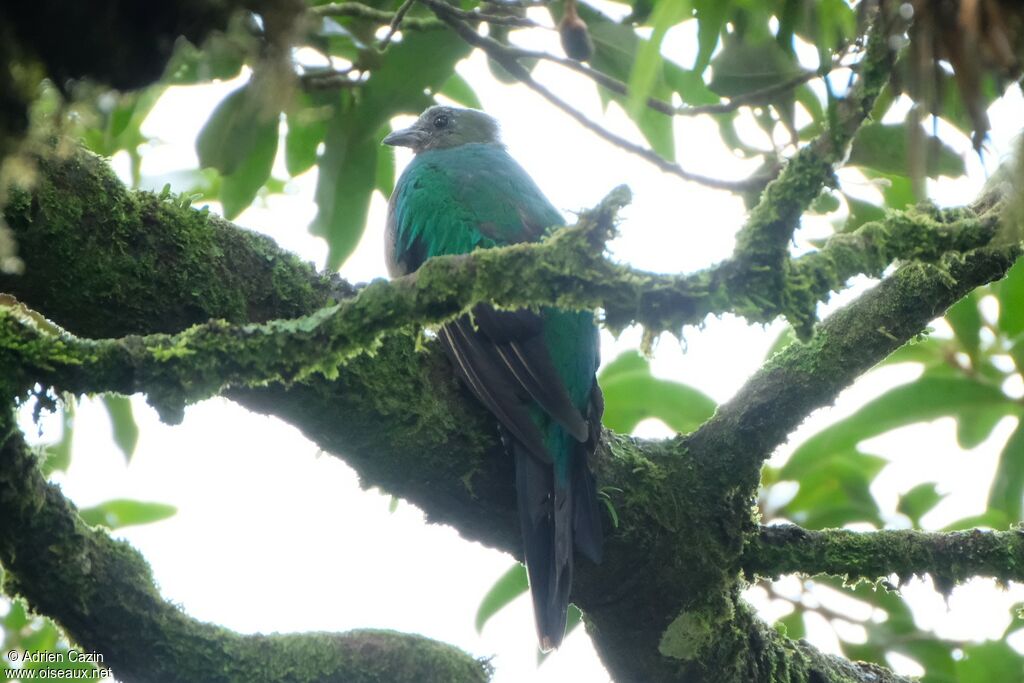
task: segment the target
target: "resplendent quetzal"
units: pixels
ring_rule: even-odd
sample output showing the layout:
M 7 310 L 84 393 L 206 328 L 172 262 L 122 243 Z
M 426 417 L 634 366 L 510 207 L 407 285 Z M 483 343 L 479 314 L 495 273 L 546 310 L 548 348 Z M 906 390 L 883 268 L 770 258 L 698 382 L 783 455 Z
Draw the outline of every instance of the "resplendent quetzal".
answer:
M 546 651 L 562 643 L 573 572 L 573 546 L 594 562 L 601 560 L 603 538 L 594 482 L 588 462 L 597 445 L 604 400 L 594 377 L 599 361 L 598 336 L 592 314 L 546 307 L 536 310 L 500 311 L 481 303 L 468 314 L 441 327 L 438 337 L 459 377 L 498 420 L 504 445 L 515 460 L 517 499 L 527 567 L 541 647 Z M 500 142 L 497 121 L 481 111 L 433 105 L 409 128 L 391 133 L 383 140 L 384 144 L 410 147 L 416 155 L 400 177 L 389 203 L 386 244 L 388 268 L 393 277 L 415 271 L 427 258 L 541 239 L 549 227 L 564 224 L 562 217 Z

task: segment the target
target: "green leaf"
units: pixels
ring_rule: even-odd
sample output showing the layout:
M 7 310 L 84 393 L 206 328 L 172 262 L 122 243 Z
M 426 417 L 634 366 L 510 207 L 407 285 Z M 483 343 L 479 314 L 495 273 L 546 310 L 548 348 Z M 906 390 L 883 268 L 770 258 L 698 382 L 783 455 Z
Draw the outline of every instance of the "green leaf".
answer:
M 990 641 L 976 644 L 967 644 L 962 648 L 963 657 L 955 662 L 956 680 L 961 683 L 993 683 L 999 681 L 1007 682 L 1024 680 L 1024 658 L 1004 641 Z
M 971 359 L 973 368 L 978 366 L 978 354 L 980 346 L 980 332 L 983 323 L 979 307 L 979 298 L 976 292 L 971 292 L 948 310 L 945 317 L 952 328 L 955 336 Z
M 66 471 L 70 464 L 75 423 L 75 402 L 71 400 L 63 403 L 61 421 L 61 435 L 58 441 L 45 447 L 45 451 L 47 456 L 42 466 L 43 473 L 47 476 L 56 471 Z
M 911 519 L 915 526 L 920 526 L 920 519 L 945 497 L 938 492 L 935 483 L 927 482 L 914 487 L 901 496 L 896 510 L 906 515 Z
M 882 220 L 885 216 L 885 210 L 881 207 L 873 203 L 854 198 L 844 193 L 844 197 L 849 210 L 849 216 L 841 231 L 844 232 L 852 232 L 864 224 L 869 222 Z
M 385 145 L 379 145 L 377 155 L 375 188 L 382 193 L 385 198 L 390 199 L 396 180 L 395 158 L 394 149 Z M 391 130 L 390 125 L 386 125 L 373 137 L 383 139 Z
M 888 463 L 885 459 L 853 450 L 822 458 L 800 476 L 798 493 L 779 511 L 781 515 L 787 517 L 809 528 L 825 528 L 838 527 L 855 522 L 869 522 L 881 527 L 882 522 L 878 505 L 870 491 L 871 484 L 877 474 Z
M 986 527 L 998 530 L 1002 530 L 1008 528 L 1011 521 L 1002 511 L 991 509 L 978 515 L 969 516 L 956 521 L 944 527 L 943 531 L 959 531 L 982 527 Z
M 114 441 L 125 457 L 126 462 L 130 462 L 136 448 L 139 436 L 139 430 L 134 417 L 130 398 L 114 394 L 103 394 L 102 399 L 110 419 Z
M 598 380 L 604 394 L 605 406 L 603 421 L 606 426 L 621 433 L 630 433 L 642 419 L 659 418 L 677 432 L 686 433 L 694 430 L 712 415 L 716 406 L 715 402 L 702 392 L 685 384 L 656 378 L 651 373 L 647 361 L 635 351 L 627 351 L 610 363 L 600 374 Z
M 1024 500 L 1024 416 L 1018 415 L 1018 424 L 1004 446 L 993 478 L 988 497 L 988 508 L 1003 512 L 1008 519 L 1019 520 L 1024 516 L 1022 509 L 1022 500 Z
M 589 25 L 595 49 L 591 61 L 593 67 L 621 80 L 626 80 L 631 72 L 636 53 L 643 42 L 630 27 L 613 22 L 599 13 L 586 11 L 582 5 L 579 9 Z M 672 118 L 647 107 L 641 107 L 633 120 L 655 152 L 669 160 L 675 160 L 675 145 Z M 664 73 L 659 73 L 651 87 L 649 95 L 666 101 L 670 100 L 672 90 L 667 86 Z M 615 101 L 628 110 L 627 98 L 599 87 L 598 92 L 604 102 Z M 663 64 L 663 69 L 680 69 L 675 65 L 666 60 Z
M 223 175 L 219 198 L 227 218 L 232 219 L 251 204 L 257 193 L 269 177 L 277 151 L 278 141 L 279 113 L 271 108 L 265 98 L 257 94 L 251 82 L 232 92 L 217 106 L 197 138 L 196 149 L 202 166 L 216 169 Z
M 247 42 L 255 42 L 249 31 L 236 26 L 227 35 L 215 31 L 206 39 L 201 50 L 185 40 L 179 41 L 165 71 L 164 81 L 171 85 L 187 85 L 216 80 L 230 80 L 239 74 L 248 51 Z
M 196 149 L 201 167 L 214 168 L 225 175 L 231 174 L 249 161 L 257 150 L 266 145 L 265 140 L 278 130 L 278 112 L 267 108 L 268 104 L 256 92 L 252 81 L 231 92 L 216 107 L 196 139 Z
M 487 621 L 508 604 L 528 590 L 528 581 L 525 565 L 516 563 L 500 577 L 482 599 L 475 618 L 475 627 L 478 633 L 482 632 Z
M 849 164 L 865 167 L 887 174 L 906 175 L 910 174 L 909 149 L 910 129 L 906 123 L 894 124 L 884 124 L 872 122 L 863 125 L 858 131 L 853 141 L 848 161 Z M 926 135 L 922 127 L 920 132 L 928 141 L 926 173 L 930 177 L 944 176 L 957 177 L 965 173 L 964 159 L 954 150 L 936 137 Z
M 438 93 L 450 99 L 463 106 L 476 109 L 482 109 L 482 105 L 471 85 L 457 73 L 453 73 L 439 90 Z
M 916 381 L 896 387 L 866 404 L 852 415 L 820 431 L 797 448 L 782 469 L 781 477 L 800 481 L 815 461 L 832 453 L 850 450 L 862 441 L 895 428 L 918 422 L 933 420 L 945 416 L 959 416 L 964 409 L 999 406 L 1009 415 L 1015 408 L 999 388 L 963 377 L 932 377 L 924 376 Z
M 376 129 L 371 133 L 362 131 L 351 111 L 341 111 L 331 122 L 324 142 L 324 151 L 319 164 L 320 171 L 315 194 L 318 211 L 309 231 L 326 239 L 329 249 L 326 266 L 330 270 L 336 270 L 355 249 L 364 231 L 372 192 L 376 181 L 376 167 L 380 142 L 375 137 Z
M 79 516 L 87 523 L 93 526 L 101 525 L 113 529 L 123 528 L 127 526 L 148 524 L 166 519 L 176 514 L 177 508 L 168 504 L 122 499 L 115 499 L 79 511 Z
M 651 19 L 653 30 L 649 40 L 639 42 L 628 83 L 629 94 L 625 108 L 632 118 L 638 118 L 652 92 L 658 73 L 662 68 L 661 44 L 669 28 L 680 22 L 690 11 L 688 3 L 681 0 L 659 0 L 654 9 Z
M 264 130 L 264 136 L 260 138 L 250 157 L 235 172 L 222 177 L 219 198 L 223 207 L 224 215 L 229 220 L 235 218 L 252 203 L 260 189 L 269 180 L 278 146 L 278 132 L 275 124 L 274 130 Z
M 1001 332 L 1012 338 L 1024 332 L 1024 259 L 1019 259 L 1011 268 L 1004 279 L 998 283 L 997 294 L 1000 307 L 998 324 Z
M 327 128 L 327 122 L 333 114 L 333 107 L 317 94 L 302 93 L 297 96 L 295 104 L 287 113 L 287 130 L 285 138 L 285 165 L 290 176 L 295 177 L 306 171 L 316 163 L 319 145 L 323 142 Z
M 680 68 L 665 68 L 665 81 L 672 90 L 677 92 L 685 103 L 691 105 L 703 105 L 719 103 L 722 99 L 708 88 L 700 74 L 694 71 Z
M 725 42 L 722 49 L 712 61 L 713 75 L 709 88 L 723 97 L 734 97 L 777 85 L 800 74 L 801 70 L 794 56 L 773 40 L 769 39 L 752 42 L 735 37 Z M 763 104 L 774 103 L 778 96 L 770 96 L 758 103 Z M 786 97 L 791 100 L 794 94 L 790 93 Z
M 329 248 L 327 268 L 338 268 L 356 247 L 363 233 L 372 192 L 380 181 L 377 171 L 381 132 L 390 118 L 399 113 L 418 113 L 431 101 L 425 92 L 436 92 L 452 75 L 455 63 L 469 52 L 469 46 L 450 30 L 408 33 L 402 41 L 389 47 L 386 58 L 362 88 L 362 99 L 357 107 L 338 106 L 328 125 L 315 196 L 319 212 L 310 226 L 311 233 L 326 238 Z
M 698 52 L 693 69 L 696 73 L 701 74 L 705 71 L 718 44 L 720 34 L 732 5 L 732 0 L 692 0 L 698 22 Z
M 887 357 L 881 364 L 888 365 L 906 362 L 922 363 L 928 365 L 945 362 L 944 346 L 940 341 L 933 338 L 927 338 L 918 340 L 910 340 Z
M 959 446 L 967 451 L 977 447 L 989 437 L 996 426 L 1009 412 L 1009 405 L 997 405 L 993 406 L 966 407 L 961 410 L 957 417 L 957 441 Z M 1007 403 L 1011 400 L 1007 398 Z
M 798 640 L 805 637 L 806 633 L 806 627 L 804 619 L 804 614 L 802 610 L 797 609 L 777 621 L 776 627 L 782 634 L 794 640 Z

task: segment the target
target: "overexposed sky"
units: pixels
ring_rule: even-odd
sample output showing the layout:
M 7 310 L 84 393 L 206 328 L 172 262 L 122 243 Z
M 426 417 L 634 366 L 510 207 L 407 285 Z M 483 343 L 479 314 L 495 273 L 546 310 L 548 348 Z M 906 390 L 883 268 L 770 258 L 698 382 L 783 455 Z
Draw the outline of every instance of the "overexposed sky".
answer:
M 139 449 L 128 467 L 110 439 L 108 422 L 98 402 L 84 399 L 78 415 L 72 468 L 54 478 L 80 507 L 116 497 L 176 504 L 180 512 L 168 521 L 116 532 L 143 552 L 152 565 L 163 595 L 191 615 L 243 632 L 333 630 L 374 627 L 416 632 L 454 644 L 478 656 L 494 656 L 497 683 L 596 682 L 609 680 L 581 628 L 538 669 L 535 634 L 529 599 L 521 598 L 476 634 L 472 621 L 481 597 L 512 562 L 511 557 L 462 540 L 452 528 L 424 524 L 421 512 L 405 502 L 389 513 L 389 496 L 360 489 L 355 472 L 281 421 L 252 414 L 221 398 L 190 407 L 181 427 L 165 427 L 138 396 L 133 403 L 141 430 Z M 522 86 L 505 86 L 491 79 L 484 59 L 477 53 L 457 69 L 477 90 L 486 110 L 501 120 L 506 145 L 569 220 L 572 211 L 594 205 L 614 186 L 627 182 L 635 194 L 612 248 L 613 256 L 641 268 L 686 273 L 727 257 L 744 214 L 740 199 L 668 176 L 584 131 Z M 892 458 L 873 488 L 896 527 L 906 523 L 894 513 L 898 494 L 925 479 L 953 494 L 924 520 L 935 526 L 981 511 L 998 452 L 1014 424 L 1007 418 L 987 442 L 967 455 L 956 446 L 952 419 L 902 429 L 864 443 L 865 450 Z M 753 326 L 727 315 L 685 332 L 685 344 L 663 337 L 653 359 L 654 373 L 697 386 L 720 402 L 729 398 L 758 366 L 783 325 Z M 168 90 L 142 129 L 155 140 L 143 150 L 143 182 L 159 190 L 167 173 L 195 167 L 194 140 L 211 109 L 244 80 Z M 955 590 L 948 606 L 921 581 L 907 588 L 922 626 L 935 626 L 946 636 L 997 637 L 1007 623 L 1006 601 L 1024 599 L 1019 586 L 1008 596 L 996 594 L 988 581 Z M 235 222 L 270 235 L 281 245 L 322 266 L 325 245 L 305 231 L 314 214 L 315 169 L 288 184 L 287 194 L 259 201 Z M 713 176 L 742 178 L 755 168 L 721 146 L 714 122 L 701 118 L 676 121 L 677 156 L 684 168 Z M 597 121 L 641 143 L 642 139 L 624 114 L 613 105 L 605 114 L 591 82 L 542 63 L 535 76 Z M 842 395 L 834 408 L 814 415 L 775 456 L 780 463 L 796 443 L 837 416 L 847 415 L 882 388 L 913 379 L 914 366 L 888 367 Z M 385 276 L 383 246 L 384 200 L 375 196 L 364 238 L 341 272 L 355 282 Z M 929 184 L 942 203 L 961 203 L 975 196 L 986 174 L 965 138 L 949 141 L 966 156 L 970 178 Z M 1023 101 L 1017 88 L 993 110 L 993 138 L 985 165 L 991 170 L 1010 147 L 1004 131 L 1016 132 Z M 603 360 L 638 345 L 639 331 L 628 329 L 618 341 L 603 333 Z M 667 50 L 688 64 L 690 25 L 670 33 Z M 832 630 L 821 624 L 807 638 L 830 652 L 839 651 Z M 530 37 L 530 46 L 559 51 L 554 32 L 519 32 Z M 823 219 L 809 220 L 797 240 L 798 249 L 825 232 Z M 749 596 L 772 619 L 781 615 L 762 589 Z M 668 435 L 665 426 L 650 420 L 637 430 L 645 436 Z M 844 171 L 843 179 L 869 196 L 878 189 Z M 854 296 L 844 292 L 822 308 L 825 313 Z M 798 579 L 781 582 L 779 592 L 796 595 Z M 122 154 L 113 163 L 127 180 L 127 163 Z M 894 661 L 903 672 L 915 673 L 913 662 Z M 409 161 L 407 150 L 398 150 L 399 169 Z M 274 175 L 286 178 L 280 157 Z

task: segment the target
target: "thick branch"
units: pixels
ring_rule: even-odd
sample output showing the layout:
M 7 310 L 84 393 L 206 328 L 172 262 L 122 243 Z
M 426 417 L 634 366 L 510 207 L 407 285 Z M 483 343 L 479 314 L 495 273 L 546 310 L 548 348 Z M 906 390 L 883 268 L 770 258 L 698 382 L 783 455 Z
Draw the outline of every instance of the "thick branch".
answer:
M 286 680 L 298 682 L 372 683 L 383 680 L 418 683 L 426 679 L 465 682 L 489 681 L 490 667 L 453 647 L 415 635 L 369 630 L 341 633 L 282 634 L 243 636 L 214 625 L 196 621 L 160 597 L 146 561 L 126 543 L 111 539 L 106 533 L 88 527 L 56 486 L 45 482 L 35 457 L 16 429 L 10 404 L 0 414 L 0 530 L 0 562 L 4 569 L 4 592 L 23 597 L 33 609 L 55 619 L 78 645 L 101 653 L 121 681 L 140 681 L 229 683 L 235 681 Z
M 812 409 L 828 402 L 857 375 L 914 334 L 966 291 L 1001 275 L 1017 251 L 981 249 L 932 267 L 913 263 L 822 325 L 813 341 L 782 352 L 703 428 L 686 440 L 645 442 L 608 434 L 597 465 L 600 484 L 607 487 L 621 524 L 609 536 L 605 562 L 599 567 L 579 562 L 574 600 L 587 612 L 600 653 L 615 675 L 626 680 L 753 680 L 766 670 L 821 671 L 821 658 L 793 654 L 801 648 L 765 628 L 770 648 L 751 648 L 753 620 L 741 620 L 735 581 L 746 536 L 757 528 L 749 514 L 759 461 Z M 224 225 L 148 195 L 128 195 L 92 162 L 79 158 L 45 170 L 34 196 L 22 198 L 7 218 L 18 234 L 27 268 L 25 276 L 0 279 L 0 286 L 77 333 L 113 337 L 165 328 L 167 318 L 190 325 L 216 316 L 240 323 L 294 309 L 296 299 L 283 293 L 300 291 L 308 313 L 327 303 L 327 287 L 308 287 L 317 277 L 277 255 L 269 260 L 282 265 L 266 268 L 268 243 L 251 238 L 259 256 L 245 254 L 245 241 L 221 232 Z M 353 356 L 333 382 L 315 374 L 294 385 L 231 390 L 228 395 L 253 410 L 275 414 L 294 425 L 329 452 L 341 454 L 368 486 L 379 486 L 419 505 L 432 521 L 453 524 L 466 537 L 517 554 L 519 545 L 510 462 L 502 456 L 491 418 L 460 389 L 436 344 L 418 345 L 414 334 L 385 335 L 374 354 Z M 221 241 L 236 245 L 239 267 L 225 285 L 219 254 Z M 586 297 L 582 282 L 576 275 L 562 277 L 566 297 Z M 266 295 L 261 307 L 250 307 L 245 298 L 248 291 Z M 476 262 L 475 257 L 447 262 L 445 268 Z M 258 282 L 251 286 L 244 276 L 249 263 Z M 495 252 L 487 259 L 522 258 Z M 163 270 L 188 272 L 189 277 L 174 277 Z M 494 294 L 513 297 L 496 284 Z M 512 277 L 517 289 L 531 284 Z M 821 680 L 842 680 L 828 671 Z M 712 679 L 700 672 L 725 672 Z M 698 645 L 689 655 L 683 643 Z M 208 253 L 213 267 L 201 262 Z
M 914 575 L 931 574 L 939 591 L 946 593 L 956 584 L 973 577 L 992 577 L 1005 584 L 1011 581 L 1024 582 L 1024 531 L 1017 529 L 1006 531 L 985 531 L 929 532 L 910 530 L 891 530 L 860 532 L 838 529 L 811 531 L 793 525 L 764 526 L 749 541 L 743 553 L 742 566 L 748 577 L 762 576 L 773 578 L 795 572 L 807 575 L 824 574 L 873 581 L 895 574 L 903 581 Z

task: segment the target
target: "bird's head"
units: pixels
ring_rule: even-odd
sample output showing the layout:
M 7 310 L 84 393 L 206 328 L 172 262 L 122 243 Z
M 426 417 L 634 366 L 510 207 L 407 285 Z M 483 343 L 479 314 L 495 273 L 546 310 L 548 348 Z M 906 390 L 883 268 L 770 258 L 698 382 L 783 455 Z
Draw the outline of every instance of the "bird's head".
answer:
M 428 150 L 451 148 L 470 143 L 499 143 L 498 122 L 483 111 L 439 105 L 428 107 L 413 124 L 407 128 L 393 132 L 383 139 L 383 144 L 409 147 L 416 153 Z

